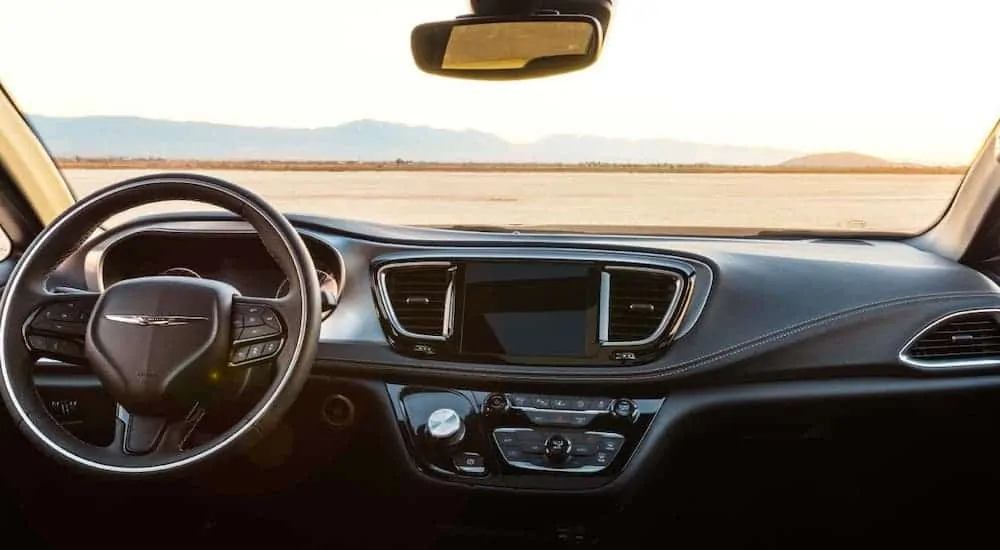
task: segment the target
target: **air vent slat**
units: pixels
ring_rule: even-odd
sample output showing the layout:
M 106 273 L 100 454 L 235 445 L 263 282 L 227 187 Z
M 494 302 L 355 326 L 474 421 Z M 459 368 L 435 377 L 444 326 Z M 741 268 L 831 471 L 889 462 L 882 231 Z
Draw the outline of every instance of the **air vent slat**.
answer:
M 904 351 L 903 356 L 929 363 L 940 361 L 1000 360 L 1000 324 L 997 320 L 997 315 L 989 312 L 971 312 L 953 317 L 928 330 Z
M 451 280 L 451 266 L 446 264 L 409 265 L 391 266 L 385 269 L 383 281 L 384 290 L 391 313 L 399 327 L 413 336 L 437 339 L 443 338 L 446 332 L 445 321 L 448 301 L 447 297 Z
M 608 309 L 608 343 L 625 343 L 646 341 L 656 336 L 675 303 L 678 290 L 678 276 L 671 272 L 641 269 L 609 269 L 607 273 L 610 279 Z

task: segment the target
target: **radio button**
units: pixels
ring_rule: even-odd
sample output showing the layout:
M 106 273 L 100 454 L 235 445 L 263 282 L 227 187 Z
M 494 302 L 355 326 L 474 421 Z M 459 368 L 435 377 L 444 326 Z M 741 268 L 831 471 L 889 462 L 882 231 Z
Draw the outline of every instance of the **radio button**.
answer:
M 608 398 L 595 398 L 590 401 L 590 410 L 594 410 L 607 411 L 611 407 L 612 399 Z
M 585 398 L 574 398 L 570 400 L 571 409 L 578 410 L 589 410 L 593 407 L 591 406 L 592 400 Z
M 530 400 L 529 406 L 533 408 L 542 409 L 548 409 L 552 407 L 552 401 L 550 398 L 543 396 L 532 396 Z
M 518 443 L 518 436 L 514 433 L 507 432 L 505 433 L 497 433 L 497 442 L 501 447 L 516 446 Z
M 551 402 L 552 404 L 552 408 L 558 410 L 568 410 L 573 409 L 572 402 L 571 398 L 560 397 L 552 398 Z
M 527 414 L 528 419 L 534 424 L 546 426 L 575 427 L 583 427 L 589 424 L 593 416 L 586 413 L 551 411 L 529 411 Z
M 527 407 L 531 405 L 531 396 L 519 394 L 515 394 L 510 396 L 510 400 L 515 407 Z

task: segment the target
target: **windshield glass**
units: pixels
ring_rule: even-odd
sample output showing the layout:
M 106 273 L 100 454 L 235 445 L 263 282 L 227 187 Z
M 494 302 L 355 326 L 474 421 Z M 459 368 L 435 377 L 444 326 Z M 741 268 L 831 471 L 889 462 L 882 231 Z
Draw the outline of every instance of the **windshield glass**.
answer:
M 35 0 L 0 6 L 0 77 L 55 157 L 78 197 L 139 173 L 186 170 L 212 174 L 252 188 L 284 211 L 400 224 L 685 234 L 754 233 L 766 230 L 917 233 L 934 224 L 950 202 L 964 171 L 999 115 L 994 18 L 981 16 L 982 0 L 924 3 L 900 0 L 817 2 L 794 0 L 617 1 L 601 58 L 584 71 L 534 80 L 507 82 L 467 81 L 423 74 L 410 57 L 410 30 L 416 25 L 469 12 L 467 0 L 286 1 L 275 3 L 174 0 L 157 4 L 122 0 L 61 1 Z M 161 204 L 151 210 L 192 209 L 189 205 Z

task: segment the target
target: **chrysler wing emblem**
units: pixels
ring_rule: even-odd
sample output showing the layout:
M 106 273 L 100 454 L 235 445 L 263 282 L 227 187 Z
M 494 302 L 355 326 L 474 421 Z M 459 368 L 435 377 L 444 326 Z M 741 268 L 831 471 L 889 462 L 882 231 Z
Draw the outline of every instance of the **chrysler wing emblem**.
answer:
M 196 316 L 164 315 L 132 315 L 128 314 L 124 315 L 107 314 L 103 317 L 108 320 L 128 324 L 140 326 L 170 326 L 183 325 L 198 321 L 207 321 L 208 317 Z

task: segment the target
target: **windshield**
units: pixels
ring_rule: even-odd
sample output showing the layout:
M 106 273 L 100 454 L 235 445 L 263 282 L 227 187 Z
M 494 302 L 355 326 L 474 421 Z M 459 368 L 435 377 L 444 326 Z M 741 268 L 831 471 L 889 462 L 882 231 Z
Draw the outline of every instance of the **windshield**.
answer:
M 0 10 L 0 77 L 58 162 L 78 197 L 139 173 L 186 170 L 216 175 L 256 190 L 283 211 L 402 224 L 649 233 L 708 234 L 773 231 L 917 233 L 934 224 L 949 204 L 964 170 L 1000 114 L 995 75 L 995 20 L 981 15 L 982 0 L 929 3 L 902 1 L 701 0 L 697 2 L 617 1 L 601 58 L 587 70 L 535 80 L 508 82 L 465 81 L 421 73 L 410 56 L 410 31 L 415 25 L 468 13 L 469 3 L 462 0 L 286 1 L 275 3 L 174 0 L 157 4 L 120 0 L 7 2 Z M 153 210 L 191 209 L 190 205 L 164 203 Z

